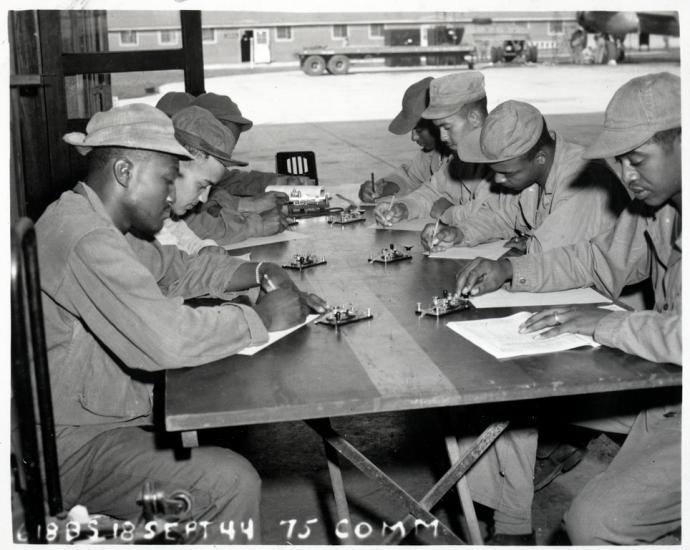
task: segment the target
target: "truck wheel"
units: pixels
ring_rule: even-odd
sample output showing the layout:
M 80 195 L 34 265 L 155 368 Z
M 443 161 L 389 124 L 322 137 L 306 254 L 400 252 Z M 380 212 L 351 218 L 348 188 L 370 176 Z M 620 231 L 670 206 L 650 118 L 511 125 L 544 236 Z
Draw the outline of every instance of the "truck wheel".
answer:
M 305 74 L 312 76 L 314 76 L 322 74 L 326 66 L 326 63 L 323 57 L 317 55 L 313 55 L 306 58 L 302 65 L 302 69 Z
M 327 67 L 328 72 L 332 74 L 337 75 L 348 74 L 350 61 L 348 57 L 344 55 L 334 55 L 328 60 Z

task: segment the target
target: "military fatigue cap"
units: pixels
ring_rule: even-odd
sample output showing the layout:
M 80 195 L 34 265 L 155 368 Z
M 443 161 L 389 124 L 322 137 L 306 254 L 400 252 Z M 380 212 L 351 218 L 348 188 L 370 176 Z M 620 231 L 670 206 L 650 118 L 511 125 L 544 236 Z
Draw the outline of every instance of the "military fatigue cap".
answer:
M 224 124 L 230 123 L 239 126 L 240 132 L 248 131 L 253 125 L 252 121 L 243 116 L 238 106 L 230 97 L 209 92 L 210 93 L 204 93 L 196 97 L 192 102 L 192 104 L 203 108 L 209 111 Z
M 186 92 L 168 92 L 161 97 L 155 106 L 171 117 L 181 109 L 190 105 L 194 98 L 194 96 Z
M 511 100 L 500 104 L 489 113 L 482 127 L 467 133 L 462 136 L 457 146 L 458 155 L 464 162 L 487 163 L 496 163 L 520 157 L 531 150 L 538 141 L 544 129 L 544 120 L 542 114 L 533 106 L 527 103 Z
M 232 159 L 232 153 L 237 141 L 233 133 L 227 128 L 210 112 L 196 105 L 192 105 L 177 112 L 172 118 L 175 131 L 175 135 L 180 143 L 197 149 L 215 158 L 225 166 L 246 165 L 247 163 Z
M 150 105 L 137 103 L 110 109 L 93 115 L 87 124 L 86 133 L 78 132 L 67 133 L 62 139 L 71 145 L 75 146 L 82 155 L 87 155 L 94 147 L 120 147 L 156 151 L 170 154 L 187 159 L 193 158 L 176 139 L 173 125 L 169 117 L 162 111 Z
M 456 113 L 466 104 L 485 98 L 484 77 L 480 71 L 465 71 L 436 78 L 431 82 L 429 90 L 429 105 L 422 113 L 423 118 L 435 120 L 447 117 Z
M 417 125 L 422 117 L 422 113 L 428 105 L 429 90 L 430 82 L 434 79 L 431 77 L 427 77 L 409 86 L 403 95 L 402 104 L 402 109 L 389 125 L 388 130 L 392 133 L 398 135 L 404 135 L 413 130 Z
M 632 151 L 647 142 L 657 132 L 681 127 L 681 90 L 680 77 L 667 72 L 661 72 L 633 78 L 617 90 L 606 108 L 603 131 L 585 151 L 582 157 L 588 159 L 614 157 Z

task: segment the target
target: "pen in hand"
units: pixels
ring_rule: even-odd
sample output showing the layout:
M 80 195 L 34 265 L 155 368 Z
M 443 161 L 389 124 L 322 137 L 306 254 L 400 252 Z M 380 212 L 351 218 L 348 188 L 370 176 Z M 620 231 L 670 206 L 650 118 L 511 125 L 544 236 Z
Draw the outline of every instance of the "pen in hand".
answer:
M 432 235 L 431 241 L 431 245 L 430 250 L 433 250 L 433 247 L 437 244 L 436 240 L 436 236 L 438 231 L 440 220 L 440 218 L 436 220 L 436 221 Z
M 268 275 L 269 274 L 264 273 L 262 279 L 262 286 L 267 293 L 273 291 L 278 290 L 278 288 L 270 279 Z

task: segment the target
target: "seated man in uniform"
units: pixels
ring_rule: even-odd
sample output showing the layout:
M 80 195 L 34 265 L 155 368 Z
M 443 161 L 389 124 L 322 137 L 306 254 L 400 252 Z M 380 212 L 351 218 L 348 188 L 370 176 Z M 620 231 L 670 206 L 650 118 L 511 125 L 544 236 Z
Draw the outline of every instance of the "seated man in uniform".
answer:
M 441 139 L 439 131 L 432 123 L 422 118 L 422 113 L 429 103 L 429 87 L 432 77 L 426 77 L 410 86 L 405 92 L 402 101 L 402 109 L 389 125 L 387 130 L 396 135 L 411 134 L 411 140 L 422 148 L 407 164 L 403 164 L 393 172 L 375 181 L 366 181 L 359 187 L 359 198 L 365 202 L 373 202 L 381 197 L 393 195 L 404 196 L 418 188 L 445 165 L 452 152 Z
M 200 542 L 222 544 L 232 542 L 220 529 L 220 522 L 243 522 L 253 536 L 238 533 L 234 542 L 258 542 L 260 479 L 247 460 L 225 448 L 200 447 L 187 460 L 177 461 L 172 450 L 152 428 L 152 382 L 163 369 L 193 367 L 226 357 L 251 344 L 267 341 L 267 331 L 284 329 L 302 321 L 309 306 L 323 312 L 323 301 L 300 291 L 280 268 L 272 264 L 246 262 L 224 255 L 185 256 L 171 247 L 161 248 L 155 264 L 144 265 L 124 237 L 130 232 L 150 238 L 160 230 L 174 200 L 174 182 L 178 174 L 179 160 L 192 158 L 175 139 L 172 123 L 164 113 L 149 105 L 133 104 L 93 115 L 84 133 L 68 133 L 64 139 L 89 159 L 86 179 L 49 206 L 36 224 L 46 342 L 51 380 L 61 483 L 66 507 L 81 503 L 92 513 L 102 513 L 116 518 L 136 520 L 141 512 L 136 500 L 145 481 L 154 480 L 166 494 L 182 488 L 193 496 L 193 520 L 210 522 Z M 271 291 L 262 290 L 254 307 L 232 302 L 220 306 L 192 309 L 180 299 L 208 294 L 221 296 L 261 285 L 267 275 L 271 280 Z
M 207 110 L 193 104 L 180 110 L 173 115 L 172 120 L 177 139 L 194 158 L 194 160 L 180 160 L 179 176 L 175 179 L 175 201 L 172 205 L 171 217 L 165 220 L 163 228 L 155 237 L 162 245 L 174 245 L 188 254 L 209 253 L 226 253 L 215 240 L 209 239 L 201 239 L 189 228 L 184 219 L 185 214 L 198 204 L 206 202 L 212 187 L 227 174 L 227 167 L 237 162 L 231 157 L 236 141 L 235 136 Z M 225 212 L 225 217 L 229 219 L 237 218 L 239 225 L 244 218 L 238 213 Z M 243 232 L 237 231 L 235 243 L 242 238 Z
M 617 177 L 604 161 L 588 161 L 581 158 L 583 148 L 550 131 L 541 113 L 532 105 L 516 101 L 506 101 L 492 110 L 481 127 L 465 135 L 458 149 L 460 158 L 469 162 L 485 162 L 495 173 L 494 182 L 510 192 L 492 194 L 476 212 L 450 225 L 443 224 L 436 232 L 432 223 L 422 231 L 422 245 L 428 250 L 436 251 L 455 245 L 472 246 L 492 240 L 526 236 L 521 242 L 524 250 L 530 253 L 538 252 L 588 239 L 611 227 L 621 211 L 629 201 L 629 196 Z
M 430 216 L 444 220 L 452 213 L 458 218 L 462 215 L 468 215 L 478 209 L 491 193 L 492 171 L 485 165 L 460 161 L 457 154 L 458 135 L 482 124 L 486 116 L 486 97 L 483 75 L 477 71 L 465 71 L 434 79 L 430 85 L 428 106 L 420 115 L 440 130 L 441 140 L 454 150 L 443 166 L 414 191 L 392 202 L 383 202 L 376 206 L 374 213 L 377 223 L 384 226 L 389 226 L 404 220 Z
M 532 315 L 520 330 L 530 332 L 547 329 L 541 338 L 568 332 L 588 335 L 600 343 L 652 361 L 682 364 L 681 301 L 682 289 L 682 170 L 680 78 L 667 72 L 634 77 L 615 93 L 606 110 L 603 133 L 582 153 L 586 159 L 615 157 L 621 167 L 622 178 L 635 197 L 612 227 L 591 239 L 545 252 L 495 261 L 475 259 L 457 276 L 457 290 L 466 295 L 477 295 L 497 289 L 509 280 L 509 291 L 552 291 L 593 285 L 607 296 L 617 298 L 624 286 L 650 277 L 656 300 L 652 311 L 612 311 L 595 307 L 555 307 Z M 666 536 L 681 527 L 681 402 L 670 402 L 643 409 L 635 415 L 602 416 L 584 423 L 570 416 L 578 424 L 603 431 L 627 434 L 624 444 L 606 470 L 593 478 L 575 499 L 565 516 L 565 527 L 573 545 L 617 544 L 622 545 L 664 543 Z M 524 518 L 528 518 L 532 497 L 531 486 L 533 459 L 536 431 L 514 439 L 515 445 L 502 463 L 483 468 L 484 478 L 468 476 L 472 489 L 484 494 L 497 494 L 498 470 L 524 489 L 511 500 L 524 503 Z M 509 532 L 515 537 L 502 537 L 503 542 L 525 543 L 532 523 L 526 520 Z
M 289 200 L 285 193 L 263 192 L 267 185 L 287 182 L 287 176 L 257 172 L 246 172 L 231 168 L 235 166 L 247 166 L 246 162 L 233 159 L 226 163 L 228 168 L 210 190 L 212 194 L 207 196 L 196 209 L 185 208 L 174 213 L 177 218 L 183 218 L 187 227 L 202 240 L 216 241 L 221 245 L 239 242 L 248 238 L 276 234 L 288 227 L 288 220 L 281 207 Z M 160 99 L 156 106 L 172 117 L 182 109 L 190 107 L 202 108 L 212 114 L 231 136 L 230 141 L 236 144 L 241 132 L 250 129 L 253 123 L 242 116 L 236 105 L 229 97 L 208 93 L 197 97 L 181 92 L 169 92 Z M 185 172 L 187 164 L 183 164 L 181 172 Z

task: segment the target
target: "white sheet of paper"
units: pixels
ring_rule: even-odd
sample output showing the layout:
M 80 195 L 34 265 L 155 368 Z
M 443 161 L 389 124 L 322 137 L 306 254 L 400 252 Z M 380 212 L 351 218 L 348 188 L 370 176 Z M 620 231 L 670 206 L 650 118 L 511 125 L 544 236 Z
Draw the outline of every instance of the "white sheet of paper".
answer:
M 245 355 L 249 356 L 253 355 L 293 332 L 317 319 L 320 315 L 316 314 L 312 314 L 307 316 L 307 319 L 302 324 L 280 331 L 269 332 L 269 341 L 263 344 L 253 346 L 249 346 L 238 352 L 237 353 L 241 355 Z
M 471 247 L 452 247 L 440 252 L 429 254 L 429 258 L 438 259 L 474 259 L 478 257 L 482 257 L 494 260 L 498 259 L 510 249 L 504 247 L 507 240 L 501 240 L 488 243 L 484 243 Z
M 420 218 L 412 220 L 404 220 L 389 227 L 384 227 L 375 223 L 369 226 L 368 229 L 374 229 L 385 230 L 387 229 L 394 230 L 421 231 L 428 224 L 437 222 L 436 220 L 429 218 Z
M 274 235 L 262 237 L 253 237 L 240 242 L 223 245 L 224 250 L 229 250 L 264 245 L 293 240 L 305 239 L 309 236 L 295 231 L 287 230 Z
M 529 312 L 520 312 L 509 317 L 466 321 L 450 322 L 446 325 L 452 330 L 495 357 L 500 359 L 557 352 L 588 345 L 595 347 L 600 346 L 592 338 L 578 334 L 562 334 L 552 338 L 540 339 L 536 338 L 537 333 L 519 334 L 518 327 L 533 314 Z
M 533 306 L 546 306 L 576 304 L 611 303 L 611 300 L 591 288 L 580 288 L 554 292 L 512 292 L 502 289 L 476 297 L 471 297 L 470 301 L 475 308 L 520 307 Z

